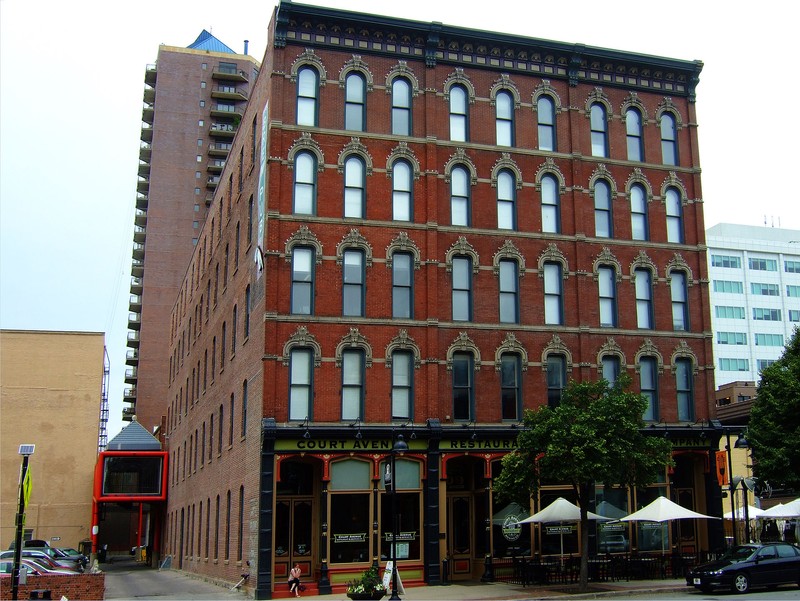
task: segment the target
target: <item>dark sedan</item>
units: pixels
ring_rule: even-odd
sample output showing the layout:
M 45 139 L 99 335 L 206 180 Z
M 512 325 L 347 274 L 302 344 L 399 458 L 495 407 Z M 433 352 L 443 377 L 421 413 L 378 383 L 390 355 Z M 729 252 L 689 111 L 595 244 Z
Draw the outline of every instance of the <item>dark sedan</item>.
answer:
M 788 543 L 776 542 L 761 544 L 750 544 L 734 547 L 718 560 L 695 567 L 686 576 L 687 586 L 693 586 L 705 592 L 709 592 L 716 588 L 725 588 L 744 594 L 754 587 L 762 587 L 773 588 L 782 584 L 800 584 L 800 548 Z

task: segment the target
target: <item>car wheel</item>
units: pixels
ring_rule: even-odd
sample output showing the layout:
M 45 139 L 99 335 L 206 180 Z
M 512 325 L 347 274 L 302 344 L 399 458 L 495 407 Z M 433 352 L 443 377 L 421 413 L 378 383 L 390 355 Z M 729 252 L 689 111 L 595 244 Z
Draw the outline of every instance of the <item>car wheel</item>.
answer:
M 745 573 L 741 572 L 734 575 L 733 588 L 734 592 L 743 593 L 747 593 L 750 588 L 750 583 L 748 575 Z

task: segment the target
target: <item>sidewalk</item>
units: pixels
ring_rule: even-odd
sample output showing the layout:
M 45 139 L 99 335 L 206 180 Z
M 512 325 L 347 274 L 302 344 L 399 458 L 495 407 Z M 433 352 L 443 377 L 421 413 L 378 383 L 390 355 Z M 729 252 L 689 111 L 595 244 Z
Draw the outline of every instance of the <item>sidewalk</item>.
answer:
M 684 579 L 668 579 L 664 580 L 646 580 L 607 582 L 591 582 L 587 593 L 578 593 L 575 585 L 535 585 L 524 587 L 519 585 L 496 582 L 492 583 L 470 582 L 438 586 L 407 587 L 401 597 L 405 601 L 477 601 L 484 600 L 501 601 L 524 600 L 528 601 L 548 599 L 592 599 L 631 594 L 644 595 L 683 592 L 688 590 Z M 344 593 L 330 595 L 300 596 L 306 601 L 349 601 Z
M 641 596 L 645 595 L 684 592 L 688 590 L 684 579 L 665 579 L 604 582 L 590 582 L 588 593 L 578 593 L 576 585 L 534 585 L 525 587 L 521 585 L 502 583 L 461 582 L 449 585 L 408 587 L 400 596 L 403 601 L 512 601 L 554 599 L 600 599 L 612 596 L 634 594 Z M 133 561 L 122 561 L 100 566 L 106 575 L 106 600 L 131 601 L 156 598 L 160 601 L 198 600 L 220 600 L 227 599 L 245 601 L 252 598 L 252 591 L 231 591 L 229 586 L 206 581 L 191 574 L 177 570 L 159 570 L 148 568 Z M 327 595 L 301 595 L 303 601 L 349 601 L 344 592 Z M 388 601 L 389 594 L 383 600 Z

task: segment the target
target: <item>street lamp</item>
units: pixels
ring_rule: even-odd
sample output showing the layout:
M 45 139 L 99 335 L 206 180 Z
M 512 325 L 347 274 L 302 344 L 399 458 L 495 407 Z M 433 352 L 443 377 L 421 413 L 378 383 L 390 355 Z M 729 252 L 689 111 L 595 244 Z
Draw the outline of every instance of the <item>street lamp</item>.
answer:
M 18 511 L 16 515 L 16 525 L 12 580 L 12 600 L 16 601 L 18 598 L 22 542 L 25 507 L 29 496 L 30 486 L 30 480 L 28 477 L 28 466 L 29 458 L 34 452 L 35 448 L 35 444 L 21 444 L 17 453 L 22 456 L 22 465 L 20 470 Z
M 736 496 L 736 490 L 740 482 L 743 483 L 742 488 L 744 491 L 744 504 L 743 509 L 745 524 L 745 542 L 750 542 L 750 535 L 749 512 L 747 496 L 747 483 L 745 479 L 739 476 L 733 477 L 732 452 L 730 441 L 730 437 L 731 429 L 725 428 L 726 440 L 726 449 L 728 456 L 729 482 L 729 492 L 731 500 L 732 518 L 733 546 L 738 546 L 737 523 Z M 742 430 L 738 431 L 737 439 L 734 444 L 734 448 L 748 448 L 749 445 Z
M 400 601 L 397 586 L 397 551 L 398 521 L 396 501 L 398 480 L 396 472 L 396 454 L 403 453 L 408 450 L 408 446 L 404 439 L 403 435 L 399 434 L 393 444 L 391 455 L 391 479 L 392 493 L 391 503 L 392 525 L 392 547 L 391 551 L 392 559 L 392 593 L 389 601 Z

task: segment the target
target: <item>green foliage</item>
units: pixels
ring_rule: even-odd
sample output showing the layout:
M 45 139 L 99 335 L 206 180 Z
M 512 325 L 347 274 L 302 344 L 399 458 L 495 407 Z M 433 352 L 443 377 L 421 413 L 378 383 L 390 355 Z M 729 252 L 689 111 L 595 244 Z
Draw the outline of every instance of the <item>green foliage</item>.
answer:
M 373 566 L 362 573 L 361 577 L 355 580 L 348 582 L 346 592 L 360 594 L 365 593 L 369 594 L 378 591 L 384 591 L 386 590 L 383 584 L 377 567 Z
M 796 328 L 780 359 L 762 371 L 761 378 L 750 414 L 747 437 L 752 453 L 755 475 L 762 480 L 768 481 L 773 487 L 800 489 L 800 330 Z
M 541 479 L 572 484 L 580 505 L 585 506 L 589 499 L 584 497 L 584 489 L 599 484 L 643 487 L 654 481 L 670 462 L 671 444 L 665 438 L 644 435 L 642 415 L 648 403 L 643 396 L 629 391 L 630 378 L 623 375 L 611 389 L 605 380 L 589 382 L 571 381 L 565 389 L 560 404 L 553 408 L 544 406 L 535 411 L 525 410 L 524 427 L 518 436 L 518 450 L 504 457 L 502 474 L 495 482 L 495 490 L 505 498 L 527 506 L 531 493 L 537 490 Z

